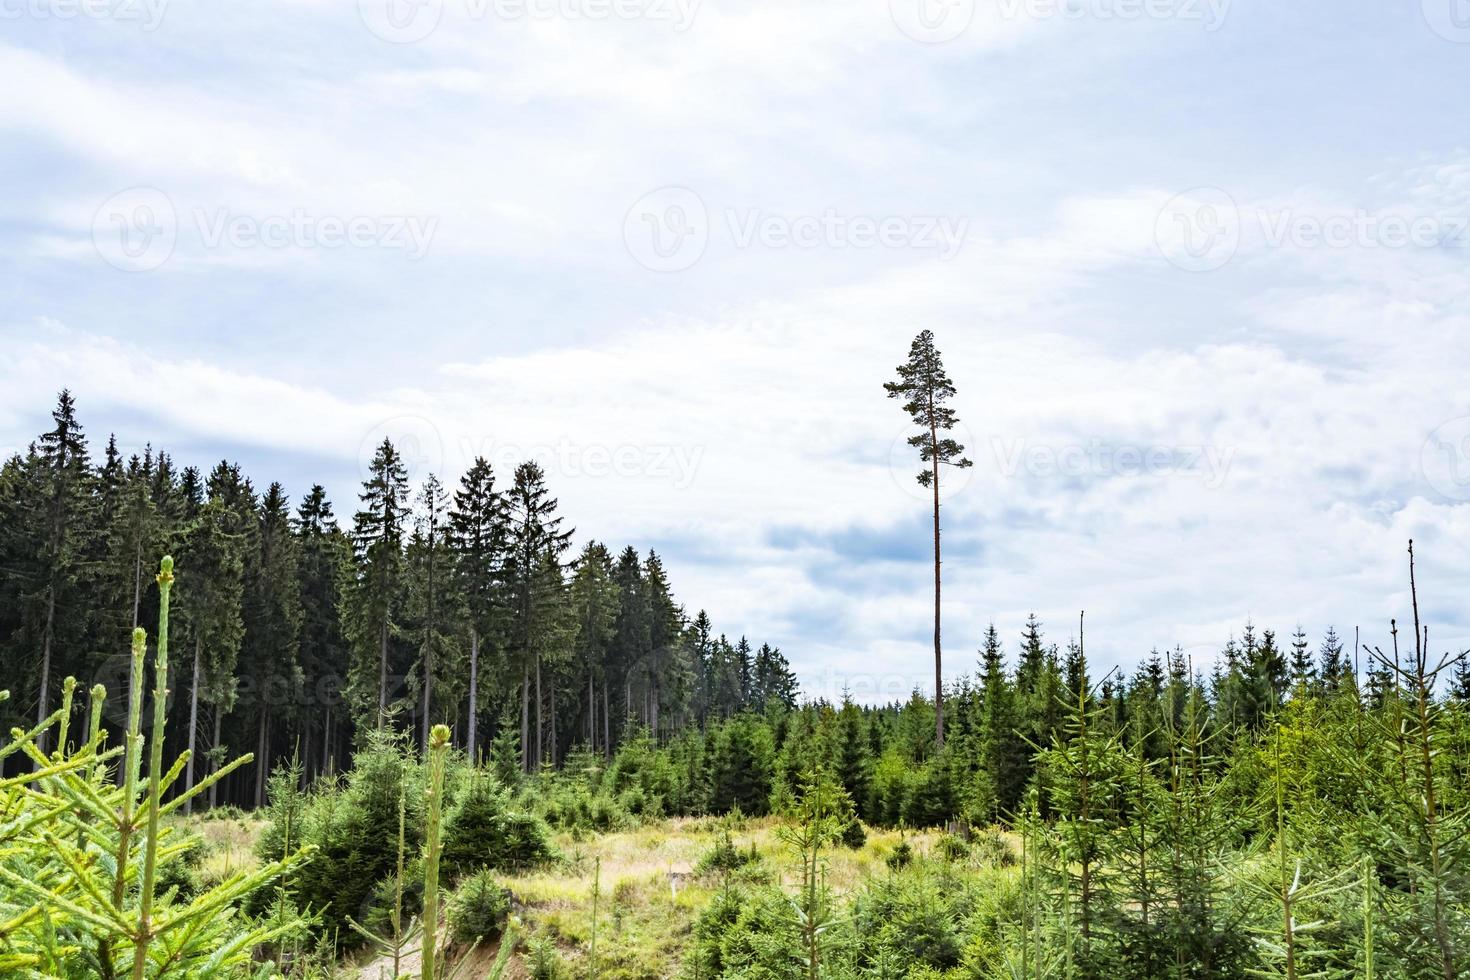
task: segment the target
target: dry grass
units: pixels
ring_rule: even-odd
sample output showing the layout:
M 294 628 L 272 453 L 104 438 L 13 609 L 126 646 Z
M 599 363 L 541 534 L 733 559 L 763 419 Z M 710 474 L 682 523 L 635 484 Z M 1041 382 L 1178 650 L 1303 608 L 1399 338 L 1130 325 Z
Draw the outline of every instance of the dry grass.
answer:
M 753 843 L 778 882 L 795 880 L 794 854 L 778 835 L 785 822 L 778 818 L 746 819 L 734 824 L 711 818 L 678 818 L 577 841 L 571 834 L 560 834 L 555 841 L 565 860 L 548 867 L 500 878 L 514 896 L 515 915 L 524 938 L 551 941 L 573 976 L 584 974 L 593 931 L 593 870 L 600 868 L 597 933 L 599 975 L 607 980 L 659 980 L 680 975 L 693 924 L 719 884 L 693 874 L 701 857 L 718 843 L 727 827 L 736 846 L 747 850 Z M 215 879 L 255 863 L 253 845 L 265 824 L 246 816 L 188 819 L 187 830 L 201 838 L 200 876 Z M 904 839 L 920 854 L 932 850 L 939 835 L 935 832 L 870 831 L 862 849 L 833 848 L 826 853 L 830 883 L 839 894 L 854 891 L 872 876 L 886 873 L 885 860 Z M 346 976 L 378 979 L 386 963 L 368 958 L 342 964 Z M 494 950 L 475 950 L 462 976 L 482 976 Z M 527 944 L 521 943 L 506 980 L 529 976 Z
M 563 865 L 501 879 L 515 896 L 521 921 L 531 934 L 551 938 L 574 975 L 584 973 L 592 935 L 593 872 L 600 862 L 600 898 L 598 904 L 598 973 L 608 980 L 675 977 L 680 973 L 693 924 L 719 884 L 693 874 L 701 857 L 718 843 L 726 824 L 714 819 L 677 818 L 629 831 L 609 834 L 579 843 L 566 836 L 558 842 L 568 859 Z M 856 851 L 836 847 L 827 853 L 829 881 L 837 892 L 854 891 L 870 876 L 886 872 L 885 859 L 904 838 L 918 851 L 927 851 L 938 837 L 934 832 L 901 834 L 895 831 L 870 831 L 866 846 Z M 793 880 L 795 855 L 778 835 L 784 822 L 776 818 L 744 821 L 730 829 L 733 843 L 744 850 L 754 844 L 778 879 Z
M 178 819 L 178 823 L 183 830 L 200 839 L 197 874 L 202 885 L 208 887 L 223 880 L 236 872 L 255 868 L 259 864 L 253 848 L 256 841 L 266 826 L 265 822 L 236 812 L 225 811 L 223 816 L 204 815 Z

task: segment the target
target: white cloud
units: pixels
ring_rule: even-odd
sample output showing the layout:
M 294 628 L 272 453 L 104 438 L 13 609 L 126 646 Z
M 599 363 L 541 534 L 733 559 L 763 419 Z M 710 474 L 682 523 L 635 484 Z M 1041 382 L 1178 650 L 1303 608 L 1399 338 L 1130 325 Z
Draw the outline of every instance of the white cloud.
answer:
M 1425 448 L 1431 432 L 1470 412 L 1460 393 L 1470 331 L 1463 251 L 1272 242 L 1259 216 L 1284 211 L 1320 224 L 1345 215 L 1452 220 L 1465 210 L 1470 169 L 1461 150 L 1428 142 L 1391 157 L 1337 146 L 1336 184 L 1286 151 L 1298 134 L 1268 129 L 1248 87 L 1210 86 L 1212 58 L 1261 47 L 1250 18 L 1234 14 L 1216 37 L 1178 23 L 1127 24 L 997 16 L 992 3 L 951 43 L 922 46 L 901 34 L 887 2 L 701 3 L 687 32 L 652 22 L 473 21 L 451 0 L 443 27 L 420 45 L 389 45 L 371 36 L 348 4 L 278 3 L 225 12 L 177 3 L 154 38 L 64 34 L 74 47 L 27 23 L 0 50 L 0 84 L 25 95 L 0 105 L 0 132 L 21 142 L 17 193 L 4 204 L 15 261 L 0 280 L 17 299 L 0 316 L 0 444 L 20 448 L 40 427 L 56 387 L 72 386 L 95 439 L 113 425 L 124 440 L 244 453 L 330 481 L 339 514 L 351 514 L 360 458 L 384 434 L 411 442 L 417 463 L 455 475 L 475 456 L 541 455 L 580 534 L 666 549 L 680 598 L 711 610 L 718 628 L 782 644 L 809 677 L 869 675 L 886 694 L 927 677 L 924 500 L 912 492 L 901 411 L 881 391 L 918 328 L 934 328 L 956 384 L 975 469 L 946 506 L 948 664 L 958 674 L 991 618 L 1011 637 L 1034 608 L 1062 642 L 1084 606 L 1098 657 L 1130 663 L 1150 647 L 1182 644 L 1203 659 L 1250 615 L 1263 626 L 1376 630 L 1403 605 L 1402 545 L 1411 533 L 1422 542 L 1426 589 L 1453 596 L 1463 586 L 1470 508 Z M 205 248 L 192 215 L 420 216 L 437 220 L 429 254 L 416 264 L 370 250 Z M 964 222 L 963 246 L 949 260 L 918 249 L 740 246 L 722 222 L 749 208 L 788 223 L 833 211 L 843 219 L 939 216 Z M 99 202 L 138 183 L 164 189 L 183 222 L 174 256 L 162 269 L 129 277 L 101 265 L 89 235 Z M 695 190 L 714 222 L 704 259 L 684 272 L 659 275 L 638 267 L 623 242 L 625 212 L 647 191 L 674 183 Z M 1219 186 L 1240 208 L 1239 248 L 1214 272 L 1190 273 L 1169 264 L 1157 242 L 1159 210 L 1182 190 Z M 1179 108 L 1193 85 L 1211 91 L 1211 112 Z M 1445 643 L 1470 633 L 1446 605 Z

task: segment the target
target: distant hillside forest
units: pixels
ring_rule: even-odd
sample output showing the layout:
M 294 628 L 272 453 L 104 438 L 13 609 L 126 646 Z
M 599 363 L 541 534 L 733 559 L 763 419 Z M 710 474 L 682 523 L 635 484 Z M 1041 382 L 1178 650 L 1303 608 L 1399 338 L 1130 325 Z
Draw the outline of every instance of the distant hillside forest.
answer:
M 612 757 L 624 743 L 665 751 L 670 781 L 651 807 L 665 813 L 763 812 L 807 771 L 834 769 L 864 820 L 883 825 L 933 826 L 958 818 L 985 823 L 1017 812 L 1036 777 L 1038 753 L 1063 742 L 1079 711 L 1149 758 L 1167 758 L 1169 735 L 1192 717 L 1202 730 L 1238 737 L 1262 732 L 1283 704 L 1345 701 L 1373 713 L 1397 690 L 1392 665 L 1346 647 L 1334 629 L 1314 644 L 1299 629 L 1286 641 L 1248 624 L 1203 674 L 1178 653 L 1148 655 L 1133 673 L 1088 677 L 1081 647 L 1050 644 L 1034 616 L 1025 626 L 1013 669 L 993 626 L 982 639 L 976 675 L 946 686 L 947 739 L 937 749 L 931 696 L 879 707 L 800 702 L 795 676 L 778 648 L 718 634 L 704 611 L 690 616 L 674 597 L 659 556 L 590 542 L 577 554 L 541 467 L 528 461 L 506 476 L 477 459 L 452 491 L 432 473 L 414 488 L 392 443 L 378 446 L 349 526 L 341 529 L 319 484 L 293 507 L 278 482 L 260 491 L 236 464 L 221 460 L 207 474 L 154 449 L 123 459 L 113 438 L 94 461 L 69 392 L 61 392 L 49 430 L 0 468 L 0 684 L 13 694 L 0 708 L 5 725 L 28 727 L 55 709 L 63 677 L 107 684 L 110 699 L 103 726 L 118 730 L 125 717 L 128 636 L 158 614 L 150 569 L 165 551 L 176 557 L 181 598 L 174 614 L 175 671 L 169 715 L 170 751 L 193 748 L 203 774 L 241 752 L 256 758 L 212 790 L 209 802 L 261 806 L 272 769 L 295 759 L 305 782 L 345 769 L 373 732 L 396 731 L 421 748 L 432 724 L 445 723 L 468 759 L 493 757 L 497 768 L 534 772 L 588 752 Z M 1440 680 L 1439 697 L 1470 701 L 1470 671 L 1461 660 Z
M 456 745 L 473 758 L 510 737 L 525 771 L 559 763 L 574 744 L 607 754 L 638 729 L 662 738 L 769 704 L 796 706 L 796 681 L 778 648 L 718 634 L 704 611 L 690 616 L 676 600 L 659 556 L 590 542 L 577 553 L 541 466 L 528 461 L 503 474 L 478 458 L 452 490 L 433 473 L 413 487 L 399 452 L 386 439 L 376 450 L 349 523 L 342 528 L 320 484 L 294 504 L 278 482 L 261 487 L 227 459 L 204 471 L 150 447 L 124 459 L 113 436 L 94 459 L 71 393 L 62 391 L 48 432 L 0 466 L 0 685 L 13 695 L 0 709 L 4 726 L 29 728 L 56 708 L 64 677 L 107 684 L 110 699 L 103 723 L 116 733 L 126 719 L 129 636 L 158 616 L 152 569 L 163 552 L 176 556 L 182 600 L 174 612 L 175 669 L 169 718 L 170 752 L 189 748 L 211 764 L 250 751 L 258 763 L 224 780 L 211 802 L 260 805 L 272 767 L 294 757 L 308 779 L 343 768 L 371 730 L 406 731 L 422 746 L 433 723 L 451 725 Z

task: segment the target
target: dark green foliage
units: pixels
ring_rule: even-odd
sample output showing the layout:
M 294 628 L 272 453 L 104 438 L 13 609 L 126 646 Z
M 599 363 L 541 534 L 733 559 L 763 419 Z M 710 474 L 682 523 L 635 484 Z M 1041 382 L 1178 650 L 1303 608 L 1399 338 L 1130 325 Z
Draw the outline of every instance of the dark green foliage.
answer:
M 695 873 L 702 875 L 725 876 L 734 874 L 760 862 L 760 856 L 753 842 L 748 848 L 736 847 L 727 829 L 716 844 L 702 855 L 695 867 Z
M 480 870 L 462 879 L 449 902 L 447 914 L 453 942 L 465 945 L 477 943 L 491 943 L 498 939 L 503 931 L 511 908 L 511 893 L 497 881 L 489 870 Z
M 936 842 L 936 853 L 945 860 L 951 862 L 963 862 L 971 855 L 970 844 L 960 836 L 953 834 L 945 834 Z
M 480 867 L 506 870 L 525 868 L 551 860 L 554 856 L 549 830 L 539 817 L 514 806 L 507 791 L 489 773 L 475 772 L 465 780 L 465 785 L 449 808 L 445 821 L 443 866 L 449 881 Z
M 964 925 L 974 906 L 966 881 L 947 872 L 877 878 L 852 904 L 853 928 L 863 960 L 875 960 L 880 948 L 889 950 L 905 971 L 911 974 L 925 966 L 940 972 L 959 966 L 963 959 L 966 940 Z
M 406 800 L 406 837 L 411 843 L 422 840 L 422 770 L 401 745 L 382 737 L 355 755 L 352 773 L 341 788 L 320 784 L 300 811 L 294 839 L 318 849 L 317 857 L 295 876 L 296 899 L 302 907 L 320 911 L 325 934 L 347 940 L 350 935 L 347 918 L 362 920 L 374 908 L 386 908 L 375 892 L 396 871 L 400 800 Z M 262 857 L 274 858 L 285 835 L 285 823 L 291 807 L 272 808 L 272 825 L 260 842 Z
M 907 867 L 913 862 L 914 856 L 912 847 L 906 840 L 900 842 L 890 854 L 886 856 L 885 861 L 890 869 L 897 870 Z
M 708 780 L 711 788 L 710 806 L 714 812 L 725 812 L 737 808 L 746 814 L 761 815 L 768 811 L 771 788 L 774 741 L 768 727 L 756 715 L 742 714 L 725 723 L 711 733 Z

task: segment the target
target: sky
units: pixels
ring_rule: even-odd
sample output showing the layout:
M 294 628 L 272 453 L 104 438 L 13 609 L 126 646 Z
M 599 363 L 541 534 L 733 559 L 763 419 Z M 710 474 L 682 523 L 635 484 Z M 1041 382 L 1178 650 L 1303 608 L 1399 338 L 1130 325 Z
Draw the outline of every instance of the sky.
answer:
M 238 459 L 259 485 L 278 479 L 295 499 L 319 481 L 348 518 L 371 450 L 386 436 L 405 450 L 415 480 L 435 471 L 452 484 L 478 454 L 502 469 L 537 458 L 578 537 L 659 552 L 688 611 L 707 609 L 718 630 L 781 646 L 810 693 L 887 700 L 932 683 L 930 515 L 902 407 L 882 391 L 919 329 L 935 331 L 973 468 L 943 475 L 945 674 L 973 673 L 983 630 L 993 621 L 1012 651 L 1028 613 L 1065 645 L 1084 609 L 1094 673 L 1178 646 L 1201 667 L 1244 625 L 1387 642 L 1389 618 L 1408 619 L 1407 541 L 1416 540 L 1421 598 L 1434 648 L 1470 646 L 1470 241 L 1470 2 L 1203 0 L 272 0 L 226 5 L 164 0 L 0 0 L 0 331 L 0 452 L 20 451 L 44 427 L 58 388 L 72 389 L 94 445 L 164 446 L 186 465 Z

